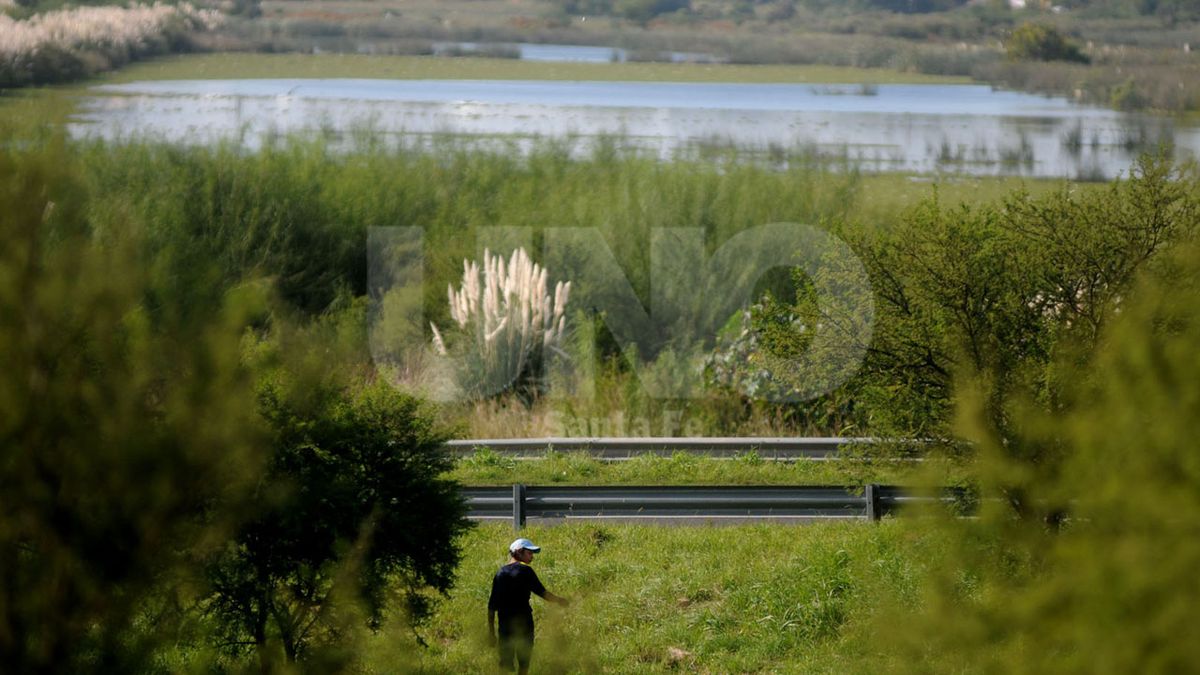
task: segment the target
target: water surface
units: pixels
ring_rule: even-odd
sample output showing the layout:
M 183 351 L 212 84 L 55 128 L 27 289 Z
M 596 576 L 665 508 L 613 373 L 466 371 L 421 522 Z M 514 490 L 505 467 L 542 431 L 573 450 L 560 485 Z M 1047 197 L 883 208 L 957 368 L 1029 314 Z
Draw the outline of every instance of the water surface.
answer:
M 366 127 L 379 134 L 412 139 L 447 134 L 473 138 L 577 138 L 585 152 L 588 139 L 617 135 L 624 144 L 666 157 L 713 145 L 736 147 L 749 153 L 799 149 L 847 159 L 867 170 L 1100 178 L 1111 178 L 1127 170 L 1138 152 L 1162 140 L 1172 140 L 1180 157 L 1194 157 L 1200 150 L 1200 130 L 1158 118 L 1078 105 L 1066 99 L 995 90 L 979 85 L 852 85 L 438 80 L 281 79 L 140 82 L 94 87 L 73 131 L 108 138 L 146 135 L 182 143 L 209 143 L 232 136 L 252 147 L 281 134 L 312 132 L 343 133 Z

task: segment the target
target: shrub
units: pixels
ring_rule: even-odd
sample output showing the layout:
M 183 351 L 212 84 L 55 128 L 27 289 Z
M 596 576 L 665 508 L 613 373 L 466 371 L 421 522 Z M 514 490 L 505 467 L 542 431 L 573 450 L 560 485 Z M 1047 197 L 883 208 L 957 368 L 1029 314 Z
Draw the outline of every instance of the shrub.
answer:
M 1090 59 L 1079 50 L 1078 46 L 1070 42 L 1055 28 L 1030 22 L 1026 22 L 1014 29 L 1006 44 L 1006 49 L 1010 58 L 1028 60 L 1051 61 L 1066 61 L 1088 63 Z
M 689 9 L 691 4 L 689 0 L 616 0 L 613 4 L 614 10 L 619 15 L 631 20 L 644 22 L 662 14 Z
M 0 88 L 65 81 L 94 74 L 88 64 L 119 65 L 133 58 L 160 53 L 182 46 L 182 37 L 190 31 L 214 28 L 222 19 L 216 10 L 197 10 L 187 3 L 175 7 L 158 4 L 151 6 L 135 5 L 128 8 L 110 7 L 88 7 L 50 12 L 19 21 L 0 13 Z
M 0 310 L 0 484 L 0 567 L 5 581 L 0 586 L 0 661 L 7 672 L 145 672 L 175 625 L 174 594 L 193 577 L 195 556 L 230 522 L 230 512 L 212 506 L 250 490 L 261 463 L 262 426 L 254 413 L 250 372 L 238 361 L 243 332 L 259 314 L 262 303 L 246 290 L 217 294 L 212 305 L 195 303 L 162 287 L 143 251 L 137 221 L 124 220 L 96 228 L 94 202 L 74 173 L 77 163 L 54 142 L 14 152 L 19 143 L 0 137 Z
M 1200 656 L 1200 645 L 1177 626 L 1190 620 L 1200 596 L 1195 571 L 1200 562 L 1200 542 L 1195 535 L 1196 514 L 1200 512 L 1200 468 L 1193 440 L 1200 429 L 1194 407 L 1200 399 L 1200 371 L 1194 346 L 1200 337 L 1200 250 L 1190 241 L 1162 255 L 1155 267 L 1142 270 L 1117 312 L 1110 313 L 1104 341 L 1095 353 L 1078 361 L 1073 353 L 1062 360 L 1065 394 L 1055 410 L 1046 411 L 1022 402 L 1011 407 L 1019 434 L 1002 439 L 977 421 L 983 416 L 975 403 L 963 400 L 960 418 L 964 435 L 979 444 L 981 481 L 992 490 L 1020 476 L 1029 481 L 1026 503 L 1052 503 L 1064 509 L 1062 527 L 1048 527 L 1044 520 L 1014 521 L 1007 500 L 985 499 L 978 519 L 943 524 L 955 545 L 932 564 L 922 605 L 879 614 L 879 624 L 862 632 L 885 643 L 873 651 L 885 662 L 860 665 L 861 670 L 933 673 L 992 672 L 1179 672 L 1189 670 Z M 1013 453 L 1018 447 L 1023 455 L 1056 458 L 1052 466 L 1032 467 Z
M 1118 110 L 1129 111 L 1145 108 L 1148 102 L 1146 98 L 1139 90 L 1135 81 L 1130 78 L 1112 88 L 1109 102 L 1112 107 Z
M 418 622 L 430 612 L 426 590 L 448 591 L 460 556 L 455 539 L 470 526 L 455 483 L 440 477 L 452 464 L 442 447 L 446 435 L 432 423 L 430 412 L 416 399 L 381 383 L 351 388 L 330 381 L 311 383 L 287 375 L 268 379 L 260 394 L 260 409 L 274 432 L 273 452 L 249 508 L 253 516 L 208 564 L 212 593 L 210 607 L 221 620 L 222 644 L 254 648 L 264 670 L 277 660 L 280 647 L 287 662 L 303 659 L 329 666 L 349 660 L 346 641 L 360 618 L 375 628 L 384 621 L 392 587 L 400 586 L 408 620 Z

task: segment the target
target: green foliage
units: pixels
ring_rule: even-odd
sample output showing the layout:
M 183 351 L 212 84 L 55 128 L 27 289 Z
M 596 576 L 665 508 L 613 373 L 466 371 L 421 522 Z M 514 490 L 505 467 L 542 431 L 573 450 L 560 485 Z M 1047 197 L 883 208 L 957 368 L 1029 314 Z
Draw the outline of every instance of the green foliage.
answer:
M 438 477 L 450 468 L 440 446 L 446 436 L 420 401 L 373 380 L 366 356 L 366 304 L 336 291 L 320 319 L 293 321 L 288 306 L 273 300 L 258 266 L 229 271 L 211 238 L 206 240 L 138 208 L 135 198 L 122 190 L 96 192 L 97 175 L 110 165 L 49 135 L 0 142 L 0 230 L 7 244 L 0 254 L 0 356 L 6 376 L 0 384 L 0 560 L 6 581 L 0 586 L 0 658 L 17 672 L 178 670 L 191 661 L 217 661 L 217 644 L 236 654 L 245 642 L 257 647 L 263 667 L 303 658 L 316 669 L 341 667 L 353 660 L 353 640 L 392 614 L 406 627 L 427 616 L 435 593 L 448 590 L 458 558 L 456 539 L 467 527 L 455 484 Z M 175 184 L 181 203 L 197 192 L 196 184 Z
M 685 453 L 669 456 L 645 454 L 618 461 L 601 461 L 585 453 L 550 453 L 543 458 L 516 461 L 490 450 L 483 450 L 457 461 L 447 476 L 465 485 L 546 484 L 587 485 L 862 485 L 870 482 L 902 485 L 927 480 L 936 470 L 929 466 L 922 468 L 916 463 L 835 461 L 778 461 L 766 459 L 753 450 L 729 459 L 700 457 Z M 951 462 L 937 462 L 938 484 L 955 484 L 969 477 L 969 467 Z
M 718 527 L 678 527 L 579 523 L 528 527 L 526 534 L 544 548 L 532 564 L 549 587 L 573 599 L 569 609 L 533 602 L 538 631 L 532 670 L 571 673 L 768 672 L 859 672 L 857 654 L 871 651 L 870 643 L 846 640 L 857 627 L 868 622 L 877 608 L 874 598 L 883 588 L 908 596 L 916 587 L 927 563 L 936 558 L 944 545 L 932 538 L 913 536 L 891 522 L 876 527 L 855 523 L 824 523 L 805 526 L 725 525 Z M 485 524 L 466 537 L 459 590 L 433 617 L 429 629 L 444 638 L 415 657 L 420 672 L 484 672 L 494 665 L 493 652 L 483 642 L 479 609 L 486 606 L 489 578 L 504 561 L 504 545 L 513 535 L 503 524 Z M 375 673 L 395 670 L 395 662 L 388 660 L 387 644 L 398 638 L 382 636 L 364 647 Z
M 564 0 L 560 3 L 565 13 L 573 15 L 605 15 L 618 16 L 634 21 L 645 22 L 659 15 L 684 10 L 690 10 L 691 0 Z
M 1193 21 L 1200 17 L 1200 3 L 1195 0 L 1095 0 L 1097 1 L 1072 3 L 1092 15 L 1124 17 L 1141 15 L 1159 17 L 1169 24 L 1185 21 Z
M 824 319 L 813 281 L 800 270 L 793 270 L 790 299 L 782 302 L 769 292 L 727 327 L 725 335 L 705 361 L 705 376 L 715 392 L 744 401 L 742 407 L 753 405 L 753 400 L 778 401 L 770 406 L 789 427 L 818 430 L 818 434 L 850 435 L 861 434 L 870 425 L 869 410 L 858 402 L 849 387 L 841 387 L 809 399 L 805 389 L 816 371 L 801 368 L 794 364 L 822 360 L 812 342 Z
M 1127 672 L 1171 673 L 1190 669 L 1200 655 L 1195 641 L 1177 626 L 1188 623 L 1200 596 L 1195 570 L 1200 563 L 1200 547 L 1195 536 L 1195 517 L 1200 511 L 1200 469 L 1193 441 L 1197 432 L 1200 373 L 1194 347 L 1200 337 L 1200 251 L 1192 241 L 1174 246 L 1132 284 L 1096 350 L 1083 360 L 1065 360 L 1064 407 L 1050 412 L 1014 397 L 1013 415 L 1021 429 L 1015 438 L 999 439 L 979 419 L 978 401 L 965 401 L 962 432 L 981 446 L 981 479 L 991 495 L 1018 476 L 1036 476 L 1037 497 L 1062 509 L 1058 527 L 1048 527 L 1044 521 L 1016 520 L 1002 503 L 985 501 L 981 520 L 944 524 L 953 547 L 933 567 L 924 585 L 926 601 L 917 613 L 899 607 L 879 615 L 888 632 L 866 630 L 872 637 L 885 636 L 876 668 L 900 672 L 972 672 L 1003 671 L 1068 673 Z M 1058 458 L 1059 470 L 1047 471 L 1010 456 L 1013 445 Z
M 1134 79 L 1130 78 L 1114 87 L 1110 94 L 1109 105 L 1115 109 L 1128 111 L 1139 110 L 1147 107 L 1147 98 L 1139 89 Z
M 1200 19 L 1200 3 L 1196 0 L 1150 0 L 1142 4 L 1145 11 L 1151 10 L 1157 15 L 1172 23 L 1183 21 L 1194 21 Z
M 240 362 L 241 335 L 263 309 L 262 295 L 246 288 L 214 295 L 208 304 L 189 306 L 190 298 L 172 293 L 160 283 L 172 270 L 156 269 L 142 248 L 141 221 L 122 218 L 98 223 L 76 158 L 55 138 L 24 147 L 5 136 L 0 147 L 0 314 L 0 473 L 0 663 L 15 672 L 140 671 L 147 667 L 196 588 L 195 563 L 236 515 L 212 505 L 234 499 L 251 487 L 261 463 L 262 426 L 254 413 L 250 373 Z
M 1093 350 L 1109 317 L 1139 272 L 1151 265 L 1162 248 L 1191 236 L 1197 225 L 1197 193 L 1193 176 L 1179 173 L 1164 159 L 1143 158 L 1128 181 L 1115 182 L 1101 192 L 1063 191 L 1037 199 L 1017 193 L 996 206 L 942 208 L 935 199 L 912 213 L 900 227 L 875 235 L 858 235 L 857 249 L 869 268 L 878 300 L 876 333 L 863 370 L 872 388 L 882 387 L 915 433 L 942 435 L 948 430 L 955 378 L 981 376 L 987 383 L 989 416 L 1003 435 L 1010 427 L 1002 402 L 1017 388 L 1028 387 L 1048 410 L 1058 405 L 1061 376 L 1055 364 L 1058 357 Z
M 1078 46 L 1070 42 L 1056 29 L 1050 26 L 1030 22 L 1026 22 L 1015 28 L 1006 42 L 1007 53 L 1010 58 L 1043 61 L 1068 61 L 1089 63 L 1088 57 L 1079 50 Z
M 284 142 L 250 154 L 232 146 L 182 149 L 149 143 L 95 144 L 86 149 L 86 179 L 103 198 L 97 209 L 104 214 L 134 213 L 156 225 L 149 234 L 158 245 L 170 244 L 188 256 L 214 262 L 220 274 L 205 281 L 180 280 L 186 287 L 222 288 L 246 278 L 267 277 L 282 300 L 310 317 L 319 314 L 344 292 L 358 298 L 367 294 L 367 229 L 373 226 L 416 226 L 424 230 L 424 313 L 436 325 L 449 325 L 445 288 L 461 279 L 463 259 L 473 259 L 508 228 L 530 227 L 535 242 L 548 227 L 590 228 L 598 232 L 643 305 L 650 306 L 652 228 L 700 227 L 711 251 L 739 232 L 770 222 L 812 223 L 844 213 L 857 190 L 858 176 L 797 163 L 782 173 L 745 163 L 723 167 L 695 159 L 667 163 L 617 152 L 600 152 L 582 161 L 571 160 L 567 144 L 546 143 L 526 158 L 505 154 L 466 151 L 447 138 L 437 152 L 385 149 L 366 140 L 353 152 L 335 156 L 324 139 Z M 597 290 L 575 285 L 572 292 L 572 307 L 602 306 Z M 706 307 L 704 299 L 675 288 L 687 310 Z M 666 345 L 650 340 L 642 347 L 652 354 Z M 566 276 L 573 266 L 552 266 L 552 272 Z M 664 334 L 681 326 L 663 325 Z
M 458 560 L 457 538 L 469 527 L 456 485 L 439 477 L 450 465 L 441 448 L 445 438 L 418 400 L 381 383 L 365 386 L 345 385 L 327 375 L 297 379 L 288 368 L 268 376 L 260 392 L 260 408 L 273 433 L 272 452 L 248 510 L 252 515 L 208 565 L 212 594 L 207 608 L 219 617 L 224 643 L 236 651 L 254 647 L 264 668 L 278 659 L 280 647 L 287 662 L 318 659 L 328 667 L 354 658 L 340 653 L 357 617 L 347 610 L 360 607 L 368 626 L 380 627 L 398 589 L 406 623 L 418 624 L 429 614 L 428 590 L 445 593 L 451 585 Z

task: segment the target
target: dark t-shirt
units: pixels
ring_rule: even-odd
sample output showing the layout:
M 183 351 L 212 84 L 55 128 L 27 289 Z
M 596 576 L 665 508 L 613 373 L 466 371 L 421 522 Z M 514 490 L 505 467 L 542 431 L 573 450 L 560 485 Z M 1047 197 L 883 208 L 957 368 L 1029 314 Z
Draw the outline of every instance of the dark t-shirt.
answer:
M 488 605 L 489 612 L 496 611 L 501 618 L 522 615 L 532 616 L 532 610 L 529 603 L 530 593 L 544 597 L 546 590 L 531 567 L 518 562 L 513 562 L 501 567 L 493 579 L 491 594 Z

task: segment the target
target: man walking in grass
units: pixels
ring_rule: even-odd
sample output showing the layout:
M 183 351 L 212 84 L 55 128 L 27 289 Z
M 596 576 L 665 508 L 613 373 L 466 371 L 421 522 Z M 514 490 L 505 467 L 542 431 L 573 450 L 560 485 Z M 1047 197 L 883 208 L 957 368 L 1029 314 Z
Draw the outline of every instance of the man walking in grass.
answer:
M 509 562 L 500 569 L 493 578 L 491 594 L 488 605 L 488 621 L 489 639 L 498 645 L 500 670 L 512 671 L 515 657 L 521 675 L 528 673 L 534 638 L 534 623 L 529 599 L 531 593 L 562 606 L 567 606 L 569 601 L 546 590 L 529 564 L 540 548 L 528 539 L 520 538 L 511 543 L 509 549 Z M 497 638 L 497 615 L 499 621 Z

